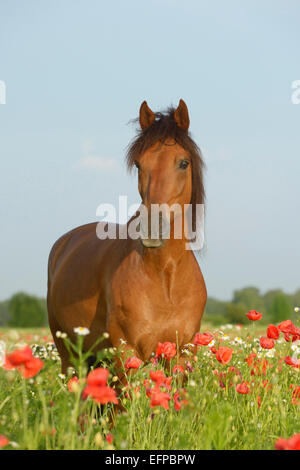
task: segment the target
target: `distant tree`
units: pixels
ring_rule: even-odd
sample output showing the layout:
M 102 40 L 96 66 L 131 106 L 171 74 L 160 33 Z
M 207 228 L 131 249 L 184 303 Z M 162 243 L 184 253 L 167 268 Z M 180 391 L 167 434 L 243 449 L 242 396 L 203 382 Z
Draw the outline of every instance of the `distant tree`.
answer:
M 298 289 L 295 293 L 291 295 L 291 301 L 294 307 L 300 307 L 300 289 Z
M 9 326 L 20 327 L 38 327 L 46 325 L 46 312 L 40 299 L 21 292 L 12 296 L 9 302 L 9 309 L 10 317 L 8 322 Z
M 265 312 L 264 303 L 258 288 L 249 286 L 251 287 L 246 287 L 242 289 L 234 291 L 233 299 L 232 302 L 236 304 L 243 304 L 245 307 L 245 313 L 250 310 L 255 310 L 259 311 L 263 314 Z
M 226 320 L 230 323 L 237 323 L 244 324 L 248 321 L 246 316 L 247 310 L 244 304 L 242 303 L 234 303 L 230 302 L 226 304 Z
M 266 310 L 269 311 L 275 298 L 280 294 L 281 295 L 285 295 L 281 289 L 274 289 L 266 292 L 263 296 L 263 300 Z
M 218 300 L 214 298 L 210 297 L 208 297 L 205 309 L 205 314 L 208 315 L 225 315 L 226 313 L 226 302 Z
M 293 311 L 292 306 L 290 302 L 288 297 L 283 293 L 282 292 L 278 292 L 274 297 L 271 304 L 270 308 L 268 310 L 268 314 L 272 322 L 277 323 L 287 319 L 291 318 Z
M 7 300 L 0 302 L 0 326 L 6 326 L 8 323 L 10 315 L 9 312 L 9 301 Z

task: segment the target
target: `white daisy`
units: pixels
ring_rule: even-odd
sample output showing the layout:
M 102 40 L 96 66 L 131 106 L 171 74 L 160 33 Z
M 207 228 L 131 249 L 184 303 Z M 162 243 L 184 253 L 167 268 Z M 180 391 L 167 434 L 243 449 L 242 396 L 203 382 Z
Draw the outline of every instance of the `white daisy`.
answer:
M 79 335 L 84 336 L 88 335 L 90 332 L 90 330 L 89 329 L 85 327 L 79 327 L 81 326 L 74 328 L 74 332 Z

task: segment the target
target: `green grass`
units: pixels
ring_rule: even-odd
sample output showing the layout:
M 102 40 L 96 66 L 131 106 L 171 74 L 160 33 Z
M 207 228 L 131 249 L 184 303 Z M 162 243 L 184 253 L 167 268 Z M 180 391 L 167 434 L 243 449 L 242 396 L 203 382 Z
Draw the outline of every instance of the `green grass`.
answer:
M 110 404 L 100 408 L 90 399 L 82 401 L 81 394 L 84 384 L 80 385 L 75 393 L 70 392 L 66 386 L 68 379 L 59 378 L 60 364 L 51 353 L 45 355 L 43 368 L 35 378 L 24 380 L 18 371 L 0 369 L 0 435 L 6 436 L 10 442 L 5 449 L 159 449 L 273 449 L 277 438 L 290 436 L 300 431 L 300 405 L 291 402 L 293 391 L 290 385 L 300 385 L 299 375 L 300 369 L 289 366 L 282 361 L 285 356 L 292 355 L 291 344 L 282 339 L 276 343 L 274 357 L 266 357 L 272 367 L 266 369 L 266 375 L 253 375 L 245 359 L 253 349 L 258 351 L 259 347 L 253 338 L 261 336 L 261 328 L 255 324 L 237 330 L 235 326 L 221 331 L 229 335 L 229 339 L 222 339 L 222 344 L 235 350 L 229 365 L 221 365 L 207 346 L 199 347 L 196 360 L 188 357 L 194 370 L 188 373 L 185 385 L 187 404 L 179 411 L 174 410 L 174 402 L 171 398 L 169 410 L 160 407 L 150 408 L 150 401 L 145 392 L 144 379 L 148 378 L 152 363 L 146 364 L 128 379 L 132 388 L 139 387 L 139 391 L 130 393 L 131 399 L 125 397 L 124 390 L 121 398 L 125 411 L 116 415 L 113 429 L 110 423 Z M 31 330 L 0 330 L 0 340 L 4 341 L 8 352 L 23 345 L 36 343 L 45 346 L 51 338 L 47 329 Z M 232 373 L 221 379 L 222 387 L 217 373 L 227 372 L 231 365 L 239 369 L 244 381 L 252 382 L 252 392 L 244 395 L 237 393 L 236 384 L 242 381 L 239 375 Z M 180 384 L 174 376 L 171 396 Z M 109 433 L 113 434 L 113 444 L 108 443 L 104 437 Z M 217 336 L 216 347 L 223 335 L 210 329 Z M 268 380 L 268 387 L 261 386 L 264 380 Z M 111 385 L 115 384 L 112 374 L 109 380 Z M 241 336 L 242 343 L 233 340 Z M 204 325 L 202 331 L 208 330 L 209 325 Z M 165 373 L 171 374 L 168 366 Z

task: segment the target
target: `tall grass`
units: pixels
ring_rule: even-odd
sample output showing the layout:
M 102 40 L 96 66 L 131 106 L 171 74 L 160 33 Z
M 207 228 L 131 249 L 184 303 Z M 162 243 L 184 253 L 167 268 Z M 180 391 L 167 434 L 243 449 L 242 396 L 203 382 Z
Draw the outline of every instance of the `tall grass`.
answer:
M 90 398 L 82 400 L 82 391 L 85 386 L 84 380 L 80 380 L 70 391 L 67 384 L 72 375 L 60 377 L 60 364 L 55 355 L 43 353 L 44 366 L 40 373 L 32 379 L 24 379 L 17 370 L 5 370 L 0 367 L 0 435 L 6 436 L 10 442 L 5 448 L 26 449 L 185 449 L 273 449 L 277 437 L 288 437 L 300 431 L 300 405 L 293 398 L 294 385 L 300 385 L 299 376 L 300 369 L 288 365 L 281 359 L 297 353 L 296 346 L 281 339 L 277 342 L 274 353 L 261 352 L 257 341 L 252 334 L 259 335 L 257 326 L 244 327 L 239 331 L 233 325 L 216 333 L 216 347 L 221 343 L 233 349 L 234 353 L 229 364 L 221 365 L 207 346 L 199 347 L 196 357 L 187 357 L 193 369 L 186 376 L 185 387 L 187 404 L 176 412 L 172 397 L 167 410 L 159 406 L 152 408 L 144 386 L 144 380 L 148 378 L 152 363 L 146 364 L 128 377 L 130 389 L 122 389 L 120 400 L 124 409 L 112 418 L 113 409 L 110 404 L 101 407 Z M 33 339 L 40 344 L 46 344 L 45 330 L 35 331 L 29 340 L 25 330 L 12 332 L 5 329 L 0 337 L 6 344 L 8 352 L 26 342 L 32 345 Z M 266 358 L 270 365 L 265 371 L 258 369 L 254 375 L 245 359 L 253 351 Z M 248 381 L 250 388 L 249 394 L 239 394 L 236 390 L 236 384 Z M 178 375 L 173 377 L 171 397 L 176 389 L 182 387 Z M 118 384 L 112 373 L 109 379 L 111 387 Z M 86 371 L 82 362 L 80 374 L 83 378 Z M 228 369 L 234 366 L 242 375 Z M 168 372 L 176 362 L 173 358 L 173 363 L 168 364 Z

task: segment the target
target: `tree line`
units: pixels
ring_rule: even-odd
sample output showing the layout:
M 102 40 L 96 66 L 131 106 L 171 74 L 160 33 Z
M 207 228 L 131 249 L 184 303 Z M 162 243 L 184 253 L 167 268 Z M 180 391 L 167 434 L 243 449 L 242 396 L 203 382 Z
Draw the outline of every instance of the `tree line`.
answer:
M 257 287 L 246 287 L 242 289 L 234 291 L 231 301 L 222 301 L 212 297 L 208 297 L 207 303 L 203 319 L 215 325 L 220 325 L 226 323 L 244 324 L 248 322 L 247 318 L 245 314 L 250 310 L 255 310 L 260 311 L 263 315 L 262 322 L 269 323 L 277 323 L 287 319 L 292 318 L 296 315 L 300 316 L 294 312 L 294 307 L 300 306 L 300 288 L 293 294 L 287 294 L 280 289 L 270 290 L 263 295 Z M 48 325 L 46 300 L 23 292 L 19 292 L 12 295 L 10 299 L 0 302 L 0 327 L 39 327 Z

